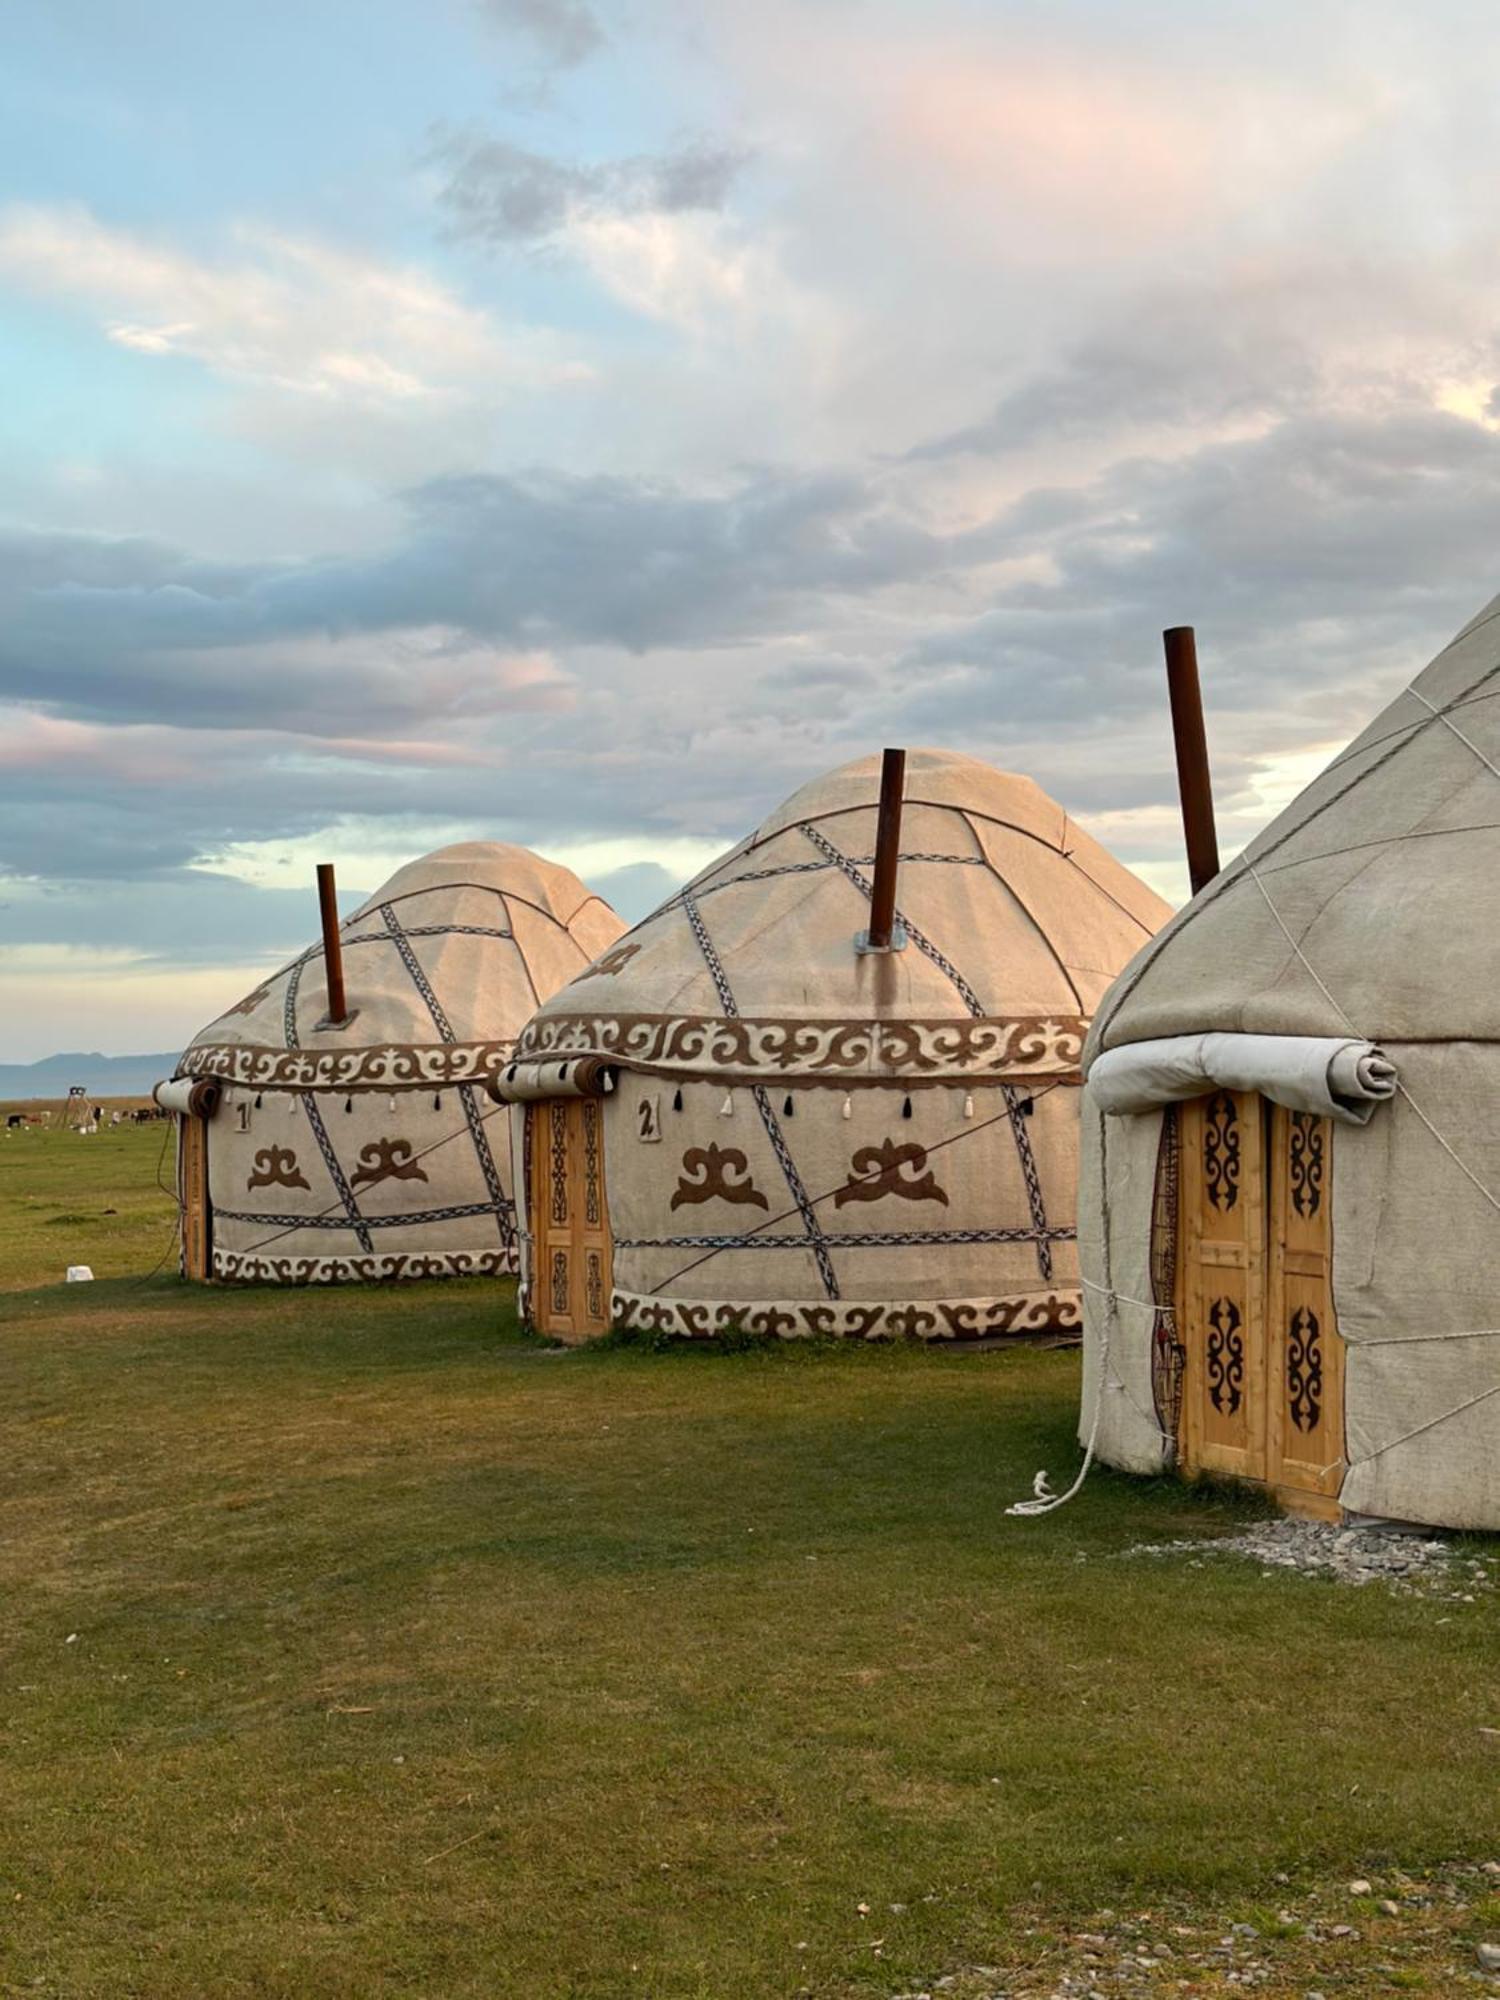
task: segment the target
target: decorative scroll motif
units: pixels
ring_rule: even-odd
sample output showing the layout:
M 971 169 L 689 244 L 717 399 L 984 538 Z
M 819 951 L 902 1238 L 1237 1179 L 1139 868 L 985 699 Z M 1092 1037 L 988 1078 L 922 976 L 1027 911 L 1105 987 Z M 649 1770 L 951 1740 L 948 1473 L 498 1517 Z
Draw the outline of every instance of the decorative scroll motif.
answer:
M 1290 1119 L 1289 1162 L 1291 1201 L 1298 1215 L 1306 1222 L 1318 1214 L 1322 1202 L 1325 1142 L 1323 1121 L 1313 1113 L 1293 1112 Z
M 746 1153 L 738 1148 L 722 1148 L 715 1143 L 705 1147 L 690 1147 L 683 1153 L 680 1178 L 669 1205 L 672 1210 L 717 1199 L 733 1204 L 751 1205 L 764 1210 L 769 1208 L 768 1198 L 754 1185 Z
M 596 1101 L 585 1100 L 582 1105 L 584 1156 L 584 1204 L 586 1225 L 598 1228 L 602 1223 L 600 1123 L 599 1107 Z
M 177 1075 L 211 1077 L 249 1086 L 346 1093 L 365 1090 L 428 1089 L 466 1082 L 482 1083 L 507 1064 L 515 1044 L 507 1040 L 444 1044 L 388 1044 L 344 1050 L 284 1048 L 242 1044 L 195 1044 L 184 1053 L 177 1066 Z
M 515 1256 L 502 1250 L 432 1253 L 402 1252 L 340 1257 L 282 1256 L 224 1250 L 215 1245 L 213 1253 L 213 1276 L 230 1283 L 321 1284 L 406 1279 L 507 1275 L 515 1270 Z
M 1240 1309 L 1230 1298 L 1222 1297 L 1214 1301 L 1208 1313 L 1207 1367 L 1210 1399 L 1221 1416 L 1234 1417 L 1242 1405 L 1245 1365 L 1245 1352 Z
M 428 1181 L 429 1177 L 415 1156 L 413 1142 L 404 1138 L 381 1138 L 363 1147 L 359 1153 L 357 1171 L 351 1176 L 351 1187 L 355 1189 L 390 1179 Z
M 247 1190 L 272 1186 L 310 1190 L 310 1183 L 299 1170 L 295 1150 L 274 1145 L 257 1151 L 254 1156 L 252 1170 L 246 1181 Z
M 554 1314 L 566 1316 L 569 1309 L 569 1284 L 568 1255 L 565 1249 L 557 1248 L 552 1251 L 551 1270 L 551 1307 Z
M 639 943 L 621 943 L 591 963 L 569 983 L 573 986 L 595 978 L 617 976 L 629 962 L 642 948 Z
M 637 1067 L 769 1077 L 831 1075 L 841 1077 L 969 1076 L 1024 1079 L 1047 1076 L 1076 1082 L 1087 1021 L 1082 1017 L 987 1017 L 886 1021 L 660 1015 L 554 1014 L 543 1011 L 525 1027 L 516 1048 L 523 1059 L 540 1060 L 591 1052 Z
M 879 1145 L 857 1149 L 851 1159 L 850 1180 L 833 1195 L 836 1210 L 852 1202 L 872 1202 L 891 1196 L 913 1201 L 934 1201 L 949 1206 L 949 1198 L 931 1170 L 923 1172 L 928 1160 L 927 1149 L 914 1142 L 899 1144 L 889 1137 Z
M 1204 1124 L 1203 1167 L 1208 1199 L 1220 1213 L 1228 1214 L 1238 1204 L 1240 1173 L 1240 1136 L 1237 1111 L 1232 1094 L 1221 1090 L 1210 1099 Z
M 1076 1290 L 1048 1289 L 987 1298 L 909 1301 L 753 1301 L 729 1303 L 652 1296 L 615 1289 L 610 1316 L 613 1325 L 702 1339 L 735 1330 L 787 1338 L 840 1337 L 868 1339 L 915 1338 L 926 1340 L 982 1339 L 1000 1336 L 1075 1341 L 1081 1329 L 1080 1295 Z
M 550 1105 L 549 1185 L 550 1191 L 549 1206 L 550 1220 L 555 1226 L 566 1227 L 569 1218 L 568 1179 L 567 1112 L 565 1102 L 558 1100 Z
M 591 1249 L 585 1254 L 585 1269 L 586 1310 L 589 1318 L 596 1322 L 603 1322 L 606 1317 L 606 1304 L 602 1254 L 597 1250 Z
M 1179 1336 L 1176 1309 L 1176 1288 L 1180 1219 L 1180 1121 L 1176 1105 L 1165 1109 L 1154 1184 L 1150 1268 L 1152 1296 L 1156 1309 L 1153 1321 L 1151 1359 L 1153 1407 L 1165 1437 L 1176 1442 L 1180 1432 L 1186 1350 Z
M 1299 1431 L 1306 1433 L 1317 1428 L 1321 1417 L 1323 1381 L 1320 1327 L 1316 1314 L 1304 1305 L 1293 1313 L 1289 1322 L 1286 1352 L 1286 1383 L 1289 1412 Z

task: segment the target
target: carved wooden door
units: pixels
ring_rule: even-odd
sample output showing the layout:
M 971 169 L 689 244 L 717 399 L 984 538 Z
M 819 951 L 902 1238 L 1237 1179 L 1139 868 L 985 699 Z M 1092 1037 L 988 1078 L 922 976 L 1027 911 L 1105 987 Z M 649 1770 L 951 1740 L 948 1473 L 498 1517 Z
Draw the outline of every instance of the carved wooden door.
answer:
M 582 1340 L 609 1330 L 612 1254 L 605 1189 L 601 1100 L 591 1098 L 554 1098 L 528 1106 L 531 1172 L 532 1266 L 530 1313 L 536 1328 L 565 1340 Z
M 1270 1120 L 1270 1282 L 1268 1288 L 1268 1379 L 1274 1386 L 1269 1408 L 1268 1475 L 1290 1504 L 1308 1511 L 1332 1511 L 1307 1505 L 1310 1497 L 1336 1498 L 1344 1475 L 1344 1343 L 1335 1328 L 1331 1282 L 1330 1180 L 1332 1137 L 1331 1121 L 1275 1106 Z
M 188 1113 L 178 1119 L 179 1173 L 183 1259 L 183 1276 L 193 1280 L 207 1280 L 211 1275 L 212 1222 L 208 1175 L 208 1120 Z
M 1331 1285 L 1331 1129 L 1328 1121 L 1268 1104 L 1256 1094 L 1221 1091 L 1182 1106 L 1177 1317 L 1184 1366 L 1179 1455 L 1185 1471 L 1214 1471 L 1266 1483 L 1298 1511 L 1332 1513 L 1343 1475 L 1343 1344 L 1335 1331 Z
M 1183 1467 L 1263 1480 L 1266 1466 L 1265 1342 L 1264 1338 L 1265 1214 L 1261 1099 L 1255 1094 L 1220 1091 L 1182 1106 L 1182 1139 L 1179 1337 L 1184 1347 L 1181 1455 Z

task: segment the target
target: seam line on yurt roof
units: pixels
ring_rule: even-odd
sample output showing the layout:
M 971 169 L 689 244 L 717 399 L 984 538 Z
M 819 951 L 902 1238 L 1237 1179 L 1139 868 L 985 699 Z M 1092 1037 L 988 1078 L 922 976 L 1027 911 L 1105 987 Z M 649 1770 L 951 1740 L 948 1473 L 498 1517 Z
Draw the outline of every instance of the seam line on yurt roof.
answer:
M 1275 921 L 1308 974 L 1352 1034 L 1359 1036 L 1359 1031 L 1318 974 L 1283 920 L 1253 864 L 1247 864 L 1247 873 L 1255 883 Z M 1500 1212 L 1500 1200 L 1468 1166 L 1413 1098 L 1403 1081 L 1397 1077 L 1396 1089 L 1421 1122 L 1491 1207 Z
M 903 808 L 915 806 L 946 813 L 966 813 L 1031 840 L 1053 854 L 1061 855 L 1065 851 L 1053 841 L 1024 826 L 978 808 L 959 806 L 952 801 L 923 798 L 908 793 L 903 796 Z M 757 831 L 739 852 L 750 853 L 803 827 L 858 812 L 874 811 L 878 803 L 875 797 L 845 806 L 807 815 L 769 832 Z M 725 862 L 737 857 L 732 854 L 725 857 Z
M 1392 759 L 1445 711 L 1435 712 L 1357 773 L 1345 785 L 1318 804 L 1312 811 L 1289 827 L 1256 858 L 1260 862 L 1278 850 Z M 1182 925 L 1175 918 L 1145 949 L 1132 975 L 1122 975 L 1107 1011 L 1095 1017 L 1096 1032 L 1101 1042 L 1125 1003 Z M 1201 891 L 1177 916 L 1183 919 L 1189 910 L 1199 914 L 1242 882 L 1252 870 L 1252 864 L 1242 855 Z M 1497 660 L 1444 708 L 1455 707 L 1500 671 Z
M 827 1297 L 837 1300 L 840 1296 L 838 1283 L 823 1233 L 764 1086 L 751 1086 L 752 1098 L 802 1220 Z M 682 905 L 727 1017 L 739 1019 L 739 1011 L 726 972 L 693 897 L 686 896 Z
M 1413 685 L 1410 691 L 1430 712 L 1432 716 L 1441 721 L 1460 742 L 1473 753 L 1491 774 L 1500 779 L 1500 769 L 1452 720 L 1450 715 L 1442 712 Z
M 1022 1097 L 1012 1085 L 1001 1087 L 1025 1184 L 1034 1228 L 1038 1231 L 1037 1252 L 1041 1276 L 1049 1279 L 1053 1276 L 1051 1250 L 1045 1234 L 1047 1223 L 1043 1194 L 1029 1135 L 1020 1108 Z M 961 973 L 899 908 L 895 914 L 918 949 L 947 976 L 975 1019 L 984 1019 L 985 1011 L 975 992 Z M 834 861 L 868 901 L 874 896 L 871 884 L 836 846 L 808 822 L 799 822 L 799 830 Z
M 1324 769 L 1323 775 L 1338 769 L 1357 756 L 1365 754 L 1424 725 L 1424 718 L 1417 718 L 1411 722 L 1402 724 L 1366 741 L 1358 741 L 1346 746 Z M 1500 699 L 1500 688 L 1468 694 L 1452 705 L 1456 713 L 1492 700 Z M 1414 682 L 1404 692 L 1416 692 Z
M 519 939 L 516 937 L 517 955 L 532 996 L 534 1010 L 542 1004 L 541 997 L 531 972 L 528 959 Z M 512 926 L 512 934 L 514 934 L 514 921 L 505 892 L 498 890 L 494 891 L 500 901 L 508 923 Z M 582 948 L 577 946 L 582 957 Z
M 461 1083 L 457 1089 L 478 1164 L 488 1192 L 495 1207 L 502 1247 L 514 1248 L 514 1217 L 504 1192 L 484 1130 L 471 1084 Z M 381 905 L 381 913 L 409 976 L 425 1004 L 444 1044 L 453 1045 L 457 1038 L 391 903 Z M 501 901 L 510 922 L 510 911 L 502 894 Z M 519 944 L 517 954 L 525 963 Z
M 1011 1116 L 1008 1108 L 990 1118 L 966 1125 L 964 1129 L 945 1139 L 935 1141 L 924 1149 L 928 1157 L 952 1145 L 970 1138 Z M 764 1231 L 788 1220 L 795 1211 L 790 1209 L 777 1214 L 768 1216 L 744 1233 L 741 1240 L 750 1244 Z M 670 1273 L 659 1282 L 663 1285 L 673 1283 L 711 1260 L 714 1251 Z M 832 1199 L 845 1189 L 857 1186 L 857 1182 L 848 1177 L 811 1199 L 814 1208 Z M 1026 1094 L 1033 1101 L 1042 1098 L 1061 1085 L 1054 1081 Z
M 402 1163 L 407 1167 L 414 1165 L 463 1135 L 461 1128 L 455 1128 L 413 1155 L 412 1160 Z M 306 1225 L 307 1218 L 299 1218 L 293 1227 L 281 1229 L 234 1254 L 251 1255 Z M 505 1115 L 507 1107 L 498 1105 L 491 1111 L 481 1114 L 482 1123 L 488 1123 L 492 1118 Z M 317 1219 L 331 1214 L 338 1203 L 334 1202 L 317 1212 Z M 377 1181 L 368 1184 L 373 1187 L 382 1184 Z M 391 1178 L 388 1174 L 381 1179 Z
M 1072 996 L 1080 1016 L 1087 1016 L 1087 1011 L 1081 993 L 1061 955 L 1040 922 L 1012 884 L 999 872 L 981 845 L 979 859 L 982 865 L 1001 888 L 1012 900 L 1032 927 L 1055 962 Z M 970 830 L 978 844 L 980 838 L 971 825 Z M 967 815 L 961 813 L 967 824 Z

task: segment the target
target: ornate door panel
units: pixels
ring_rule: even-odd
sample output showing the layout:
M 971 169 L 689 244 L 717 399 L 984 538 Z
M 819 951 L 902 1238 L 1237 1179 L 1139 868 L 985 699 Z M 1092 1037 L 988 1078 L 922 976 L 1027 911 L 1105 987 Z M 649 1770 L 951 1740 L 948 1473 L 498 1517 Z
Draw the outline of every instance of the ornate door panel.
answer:
M 602 1103 L 594 1098 L 555 1098 L 529 1105 L 531 1170 L 530 1209 L 533 1235 L 530 1310 L 537 1329 L 565 1340 L 582 1340 L 606 1331 L 610 1323 L 612 1256 L 604 1178 Z
M 1179 1338 L 1184 1350 L 1181 1457 L 1185 1469 L 1216 1471 L 1244 1478 L 1264 1479 L 1266 1466 L 1266 1354 L 1264 1337 L 1265 1221 L 1262 1102 L 1256 1094 L 1221 1091 L 1182 1106 Z
M 1268 1302 L 1269 1460 L 1267 1475 L 1294 1507 L 1307 1495 L 1331 1501 L 1339 1492 L 1344 1472 L 1344 1345 L 1335 1328 L 1331 1284 L 1331 1185 L 1332 1131 L 1330 1121 L 1277 1106 L 1272 1108 L 1270 1148 L 1270 1278 Z
M 207 1280 L 211 1275 L 211 1249 L 212 1229 L 208 1174 L 208 1121 L 201 1117 L 189 1114 L 178 1119 L 179 1177 L 184 1277 L 193 1280 Z

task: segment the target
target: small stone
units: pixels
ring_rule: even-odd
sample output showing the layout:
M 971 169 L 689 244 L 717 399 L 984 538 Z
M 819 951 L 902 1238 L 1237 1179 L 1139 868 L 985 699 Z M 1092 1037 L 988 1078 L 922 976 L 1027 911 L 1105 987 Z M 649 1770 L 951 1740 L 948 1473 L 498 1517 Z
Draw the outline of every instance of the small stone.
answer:
M 1352 1896 L 1369 1896 L 1372 1892 L 1372 1885 L 1367 1879 L 1359 1878 L 1348 1882 L 1348 1893 Z
M 1500 1944 L 1489 1942 L 1480 1942 L 1476 1948 L 1476 1959 L 1481 1968 L 1487 1972 L 1500 1972 Z
M 1398 1917 L 1401 1913 L 1399 1904 L 1390 1898 L 1380 1900 L 1378 1907 L 1383 1914 L 1389 1917 Z

